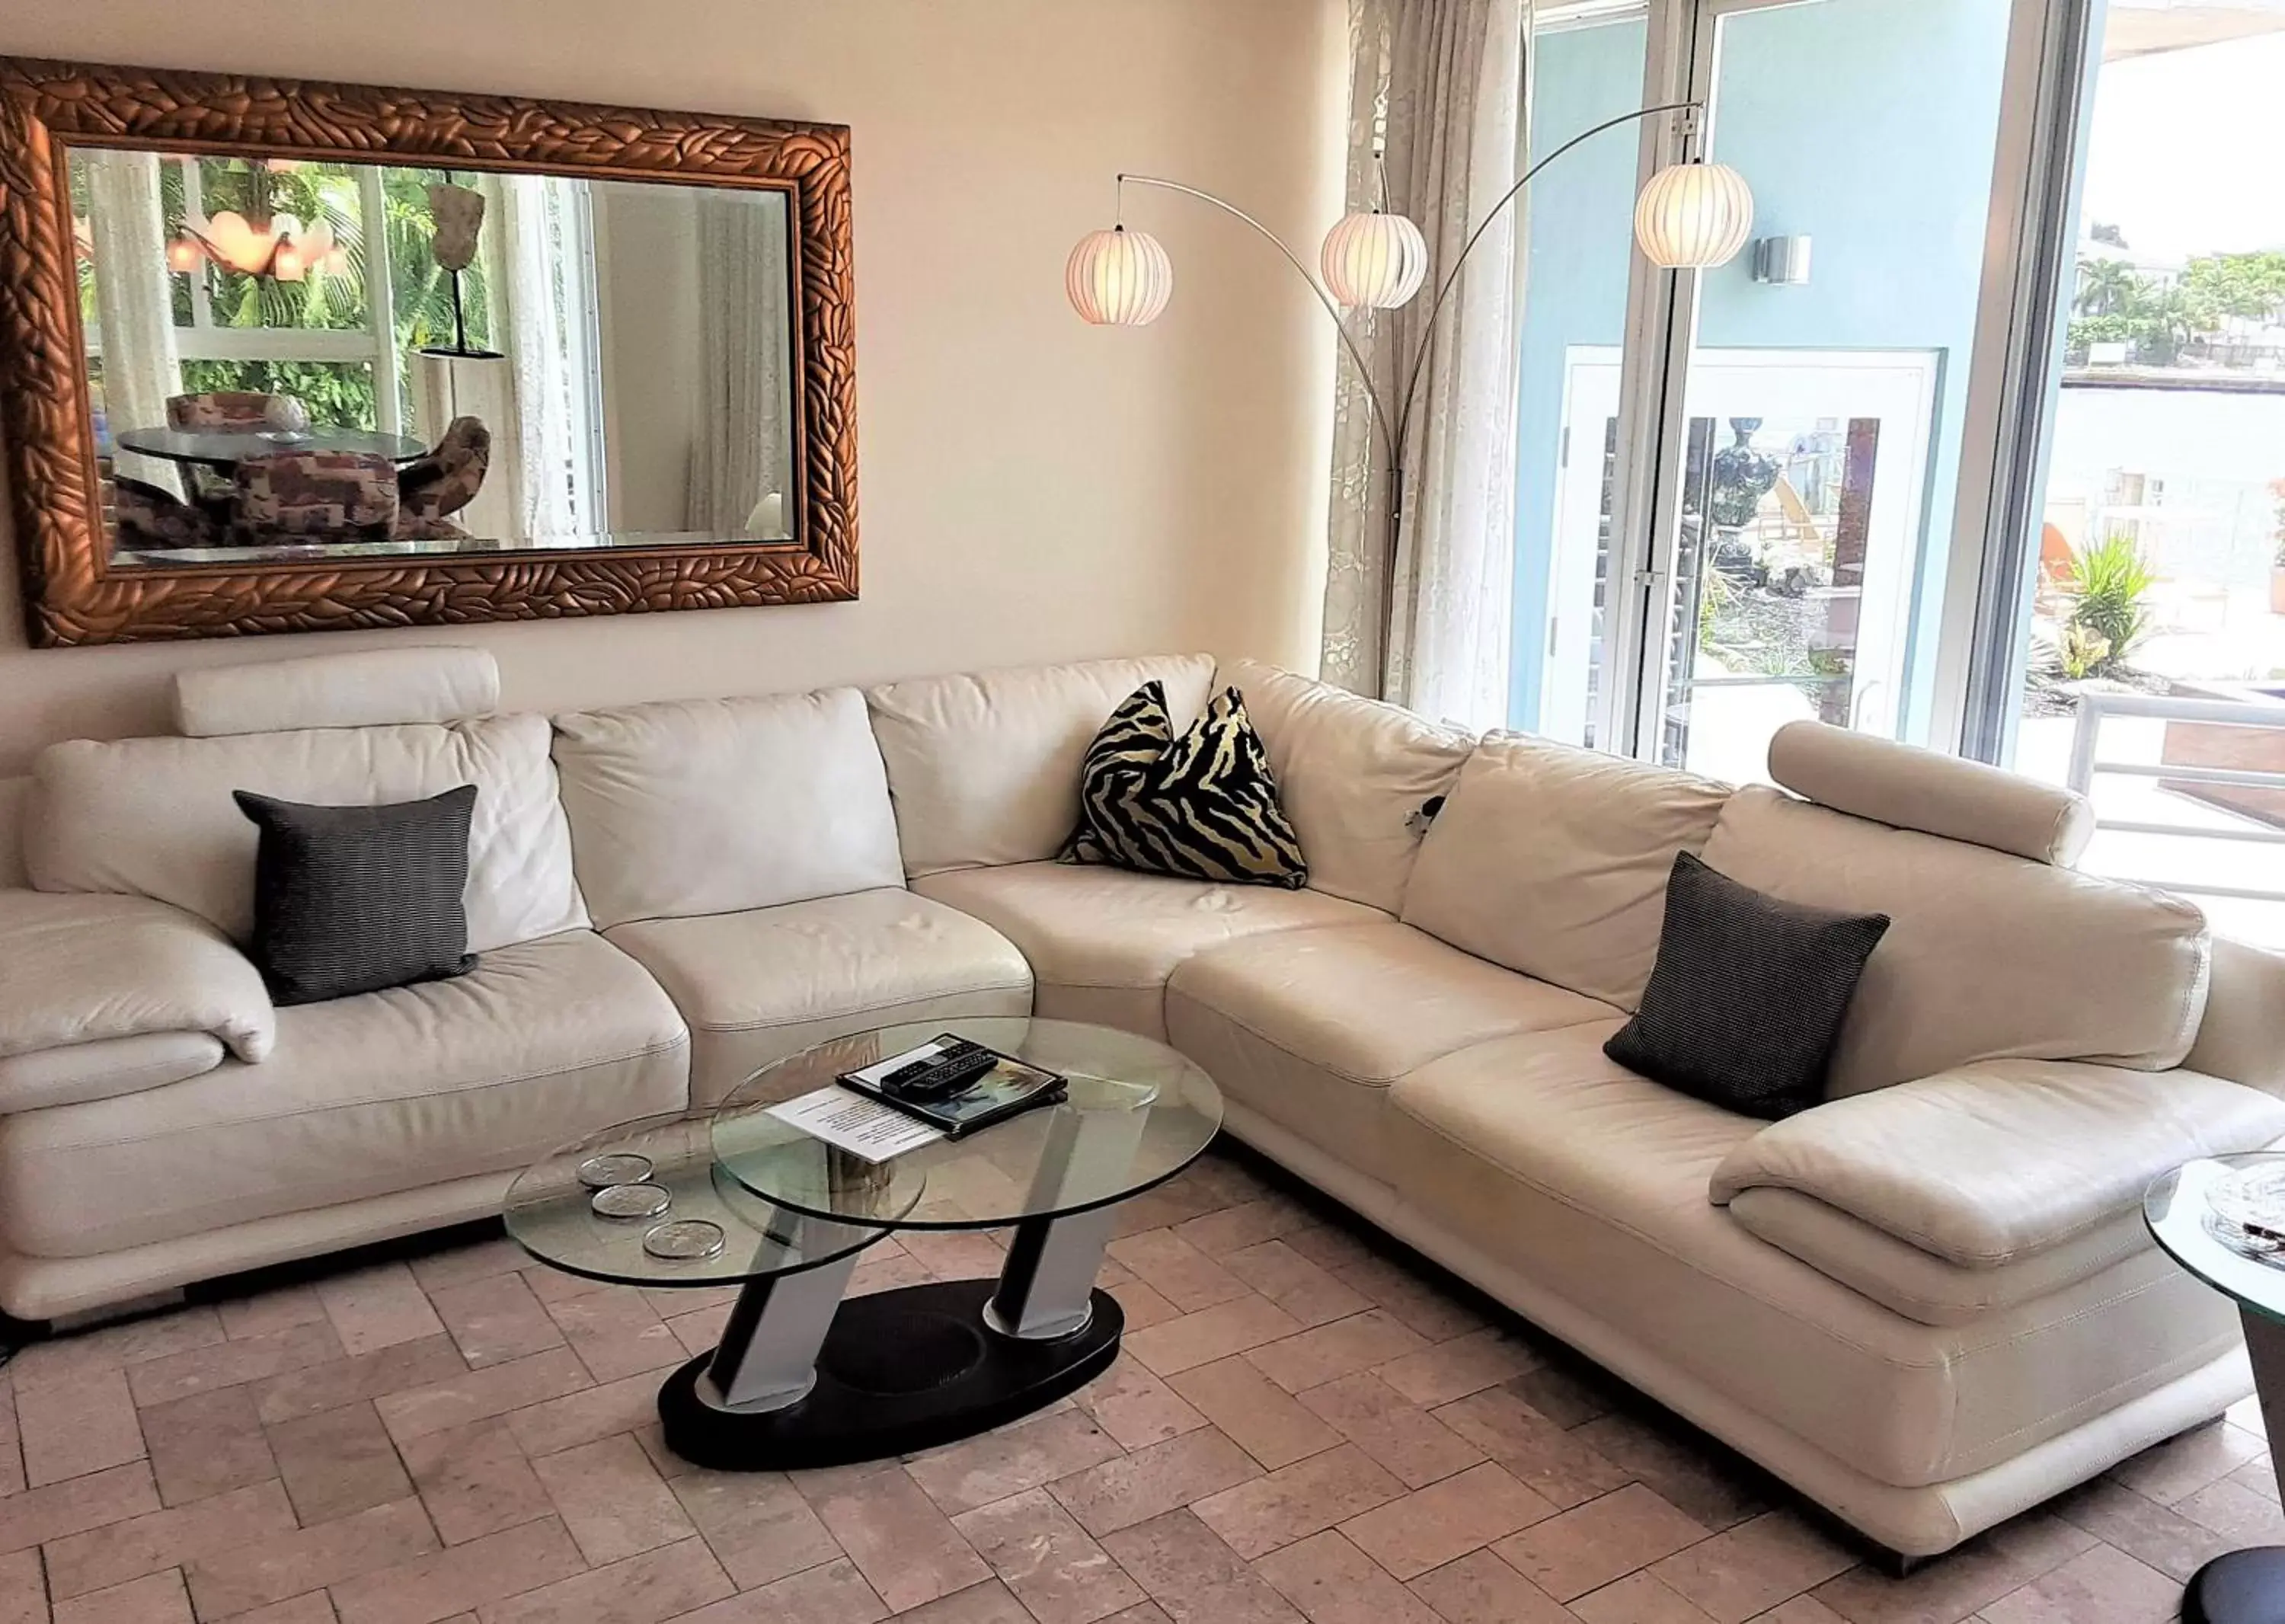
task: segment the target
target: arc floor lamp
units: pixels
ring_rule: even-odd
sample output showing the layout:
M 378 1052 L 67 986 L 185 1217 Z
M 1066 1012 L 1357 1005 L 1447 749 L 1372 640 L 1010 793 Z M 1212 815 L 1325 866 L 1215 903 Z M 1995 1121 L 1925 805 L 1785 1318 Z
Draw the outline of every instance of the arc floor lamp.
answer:
M 1385 613 L 1391 600 L 1405 491 L 1404 460 L 1409 421 L 1441 309 L 1487 231 L 1546 166 L 1598 133 L 1664 113 L 1683 113 L 1688 134 L 1705 105 L 1694 100 L 1642 106 L 1583 129 L 1529 166 L 1471 233 L 1438 284 L 1393 416 L 1342 314 L 1342 307 L 1394 309 L 1409 302 L 1423 288 L 1430 261 L 1424 236 L 1414 221 L 1380 208 L 1348 214 L 1329 231 L 1319 255 L 1320 280 L 1286 243 L 1245 210 L 1203 189 L 1165 178 L 1129 173 L 1117 175 L 1119 214 L 1111 228 L 1090 232 L 1076 245 L 1066 264 L 1066 293 L 1077 314 L 1091 324 L 1137 326 L 1150 323 L 1164 310 L 1174 289 L 1173 262 L 1156 238 L 1123 224 L 1124 190 L 1129 184 L 1180 192 L 1231 215 L 1268 241 L 1302 278 L 1332 319 L 1359 375 L 1386 458 L 1391 513 L 1383 602 Z M 1633 216 L 1635 239 L 1652 263 L 1671 270 L 1709 268 L 1727 262 L 1741 249 L 1751 230 L 1754 200 L 1743 177 L 1728 166 L 1695 158 L 1658 169 L 1640 190 Z

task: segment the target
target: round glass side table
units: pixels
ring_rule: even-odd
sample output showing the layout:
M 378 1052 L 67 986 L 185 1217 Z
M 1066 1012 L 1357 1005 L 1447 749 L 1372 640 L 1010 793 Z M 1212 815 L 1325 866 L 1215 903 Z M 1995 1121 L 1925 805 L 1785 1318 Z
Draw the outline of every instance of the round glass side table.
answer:
M 737 1347 L 742 1398 L 797 1401 L 813 1384 L 808 1349 L 760 1333 L 772 1305 L 781 1320 L 795 1304 L 829 1315 L 860 1254 L 887 1235 L 887 1229 L 796 1212 L 760 1197 L 726 1174 L 715 1161 L 712 1111 L 622 1124 L 563 1148 L 521 1173 L 508 1191 L 503 1216 L 508 1235 L 541 1262 L 583 1277 L 650 1288 L 743 1287 L 722 1344 Z
M 2278 1246 L 2279 1263 L 2265 1262 L 2255 1253 L 2270 1246 L 2214 1211 L 2217 1195 L 2226 1200 L 2235 1181 L 2272 1171 L 2285 1178 L 2285 1152 L 2234 1155 L 2193 1161 L 2158 1179 L 2146 1193 L 2143 1215 L 2155 1241 L 2183 1268 L 2237 1303 L 2273 1461 L 2285 1461 L 2285 1242 Z M 2285 1624 L 2285 1546 L 2234 1551 L 2207 1563 L 2188 1581 L 2181 1610 L 2181 1624 Z

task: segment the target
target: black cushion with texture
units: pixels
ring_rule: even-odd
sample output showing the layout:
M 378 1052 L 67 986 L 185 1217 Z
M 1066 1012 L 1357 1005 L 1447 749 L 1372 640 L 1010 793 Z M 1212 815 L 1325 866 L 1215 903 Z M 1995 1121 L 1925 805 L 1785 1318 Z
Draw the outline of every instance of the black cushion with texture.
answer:
M 1116 708 L 1089 747 L 1082 764 L 1080 823 L 1059 857 L 1064 862 L 1107 864 L 1142 872 L 1201 880 L 1300 888 L 1308 873 L 1298 838 L 1283 811 L 1265 747 L 1251 723 L 1238 690 L 1228 687 L 1211 700 L 1204 713 L 1179 737 L 1174 734 L 1160 682 L 1149 681 Z
M 261 832 L 256 861 L 254 956 L 279 1006 L 308 1003 L 463 974 L 478 962 L 467 950 L 467 928 L 463 901 L 475 785 L 463 785 L 426 800 L 371 806 L 311 806 L 238 790 L 234 799 Z
M 1823 1098 L 1830 1058 L 1862 969 L 1890 923 L 1887 914 L 1855 915 L 1783 901 L 1728 878 L 1685 851 L 1675 859 L 1667 890 L 1663 928 L 1653 971 L 1635 1016 L 1604 1045 L 1606 1056 L 1652 1080 L 1745 1115 L 1774 1120 L 1818 1103 Z

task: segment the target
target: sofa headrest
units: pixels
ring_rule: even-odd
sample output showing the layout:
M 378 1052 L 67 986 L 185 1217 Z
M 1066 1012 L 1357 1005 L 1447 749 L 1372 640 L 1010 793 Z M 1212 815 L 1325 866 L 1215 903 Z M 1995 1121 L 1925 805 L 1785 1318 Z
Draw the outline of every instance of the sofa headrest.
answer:
M 373 650 L 183 671 L 175 678 L 175 711 L 178 731 L 186 737 L 204 737 L 308 729 L 458 721 L 491 716 L 499 709 L 499 684 L 497 663 L 491 652 L 475 647 L 421 647 Z
M 2073 867 L 2094 831 L 2092 804 L 2077 793 L 1988 765 L 1805 719 L 1786 724 L 1771 738 L 1768 767 L 1775 782 L 1818 804 L 1881 823 L 1961 841 L 2061 867 Z

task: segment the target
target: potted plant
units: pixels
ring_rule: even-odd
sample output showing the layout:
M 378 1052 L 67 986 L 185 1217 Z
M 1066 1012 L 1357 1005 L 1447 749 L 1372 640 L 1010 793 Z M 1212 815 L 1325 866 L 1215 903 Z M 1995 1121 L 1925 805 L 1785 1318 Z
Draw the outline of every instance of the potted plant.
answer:
M 2114 536 L 2073 551 L 2069 585 L 2074 600 L 2066 623 L 2066 667 L 2075 661 L 2086 677 L 2116 678 L 2130 655 L 2151 628 L 2151 613 L 2146 600 L 2155 577 L 2148 563 L 2131 537 Z
M 2269 490 L 2273 500 L 2273 560 L 2269 596 L 2271 612 L 2285 616 L 2285 478 L 2270 481 Z

